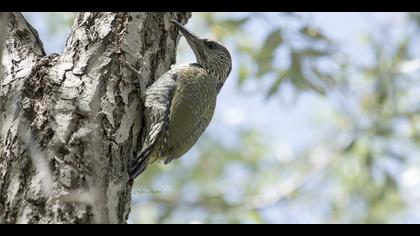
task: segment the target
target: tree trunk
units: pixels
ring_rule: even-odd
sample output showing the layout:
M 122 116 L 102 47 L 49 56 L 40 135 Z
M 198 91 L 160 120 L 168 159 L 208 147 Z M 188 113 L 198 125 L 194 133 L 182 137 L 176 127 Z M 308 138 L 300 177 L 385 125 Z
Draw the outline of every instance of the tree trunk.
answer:
M 170 18 L 186 24 L 190 13 L 80 13 L 75 19 L 72 30 L 62 54 L 53 54 L 46 56 L 41 42 L 35 30 L 27 23 L 21 13 L 8 14 L 4 39 L 3 54 L 3 75 L 0 79 L 0 223 L 125 223 L 129 215 L 132 183 L 128 182 L 128 164 L 132 156 L 141 148 L 142 110 L 139 85 L 134 83 L 136 76 L 118 59 L 124 59 L 135 67 L 141 68 L 142 78 L 148 78 L 150 84 L 168 69 L 175 62 L 176 50 L 179 35 Z

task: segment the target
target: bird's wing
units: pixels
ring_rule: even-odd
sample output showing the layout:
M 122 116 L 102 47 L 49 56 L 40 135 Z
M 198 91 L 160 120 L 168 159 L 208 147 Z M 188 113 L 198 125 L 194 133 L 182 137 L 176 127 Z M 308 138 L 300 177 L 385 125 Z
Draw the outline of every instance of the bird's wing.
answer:
M 143 172 L 149 163 L 155 161 L 150 158 L 155 148 L 160 141 L 161 136 L 166 133 L 166 127 L 168 122 L 170 107 L 174 92 L 176 88 L 176 82 L 177 76 L 174 70 L 170 70 L 164 74 L 147 89 L 145 98 L 145 116 L 146 136 L 142 150 L 138 154 L 132 161 L 129 173 L 131 179 L 133 179 Z
M 191 64 L 177 72 L 176 88 L 173 97 L 169 114 L 169 121 L 170 125 L 167 130 L 167 134 L 164 135 L 160 156 L 165 158 L 165 163 L 180 157 L 184 154 L 193 146 L 209 124 L 215 108 L 217 94 L 215 81 L 209 77 L 208 73 L 200 66 L 196 64 Z

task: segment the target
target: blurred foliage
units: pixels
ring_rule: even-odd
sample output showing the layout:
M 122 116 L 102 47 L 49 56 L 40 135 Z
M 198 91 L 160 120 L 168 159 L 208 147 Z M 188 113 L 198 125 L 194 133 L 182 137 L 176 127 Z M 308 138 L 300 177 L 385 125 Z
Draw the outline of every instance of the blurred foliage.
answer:
M 264 157 L 267 153 L 264 144 L 258 139 L 259 135 L 254 132 L 243 132 L 241 145 L 245 149 L 227 148 L 215 140 L 207 138 L 205 142 L 200 142 L 199 153 L 189 158 L 189 163 L 178 163 L 177 169 L 172 166 L 155 165 L 147 170 L 143 176 L 136 182 L 138 189 L 145 189 L 142 194 L 133 194 L 134 209 L 132 214 L 134 222 L 147 222 L 180 223 L 191 222 L 193 218 L 201 222 L 218 223 L 228 222 L 233 223 L 245 222 L 256 223 L 264 222 L 256 209 L 248 209 L 253 206 L 251 197 L 265 184 L 265 180 L 272 177 L 267 175 L 254 176 L 254 173 L 263 173 L 268 164 Z M 146 190 L 157 189 L 157 194 L 148 195 Z M 153 215 L 145 209 L 155 210 L 156 205 L 160 209 Z M 247 212 L 240 219 L 236 216 L 241 212 Z M 236 177 L 231 175 L 231 171 L 236 173 Z
M 53 35 L 60 34 L 65 32 L 64 30 L 70 28 L 76 16 L 76 12 L 47 12 L 46 14 L 48 14 L 46 16 L 49 20 L 49 24 L 47 24 L 49 34 Z
M 233 42 L 234 63 L 238 70 L 236 79 L 239 89 L 250 82 L 257 81 L 268 97 L 273 99 L 285 83 L 292 85 L 296 92 L 312 92 L 335 102 L 334 119 L 329 123 L 330 135 L 289 158 L 282 158 L 288 155 L 287 149 L 276 147 L 265 141 L 263 131 L 253 130 L 240 132 L 241 142 L 237 147 L 225 147 L 221 141 L 207 137 L 195 151 L 193 157 L 188 156 L 188 165 L 164 167 L 157 165 L 147 172 L 136 184 L 148 188 L 170 185 L 170 189 L 162 190 L 164 196 L 152 196 L 145 198 L 134 196 L 133 222 L 192 223 L 196 222 L 213 223 L 276 223 L 280 222 L 383 223 L 391 222 L 406 209 L 407 204 L 402 192 L 401 176 L 416 160 L 408 157 L 419 153 L 420 106 L 418 94 L 420 86 L 417 76 L 420 63 L 410 53 L 411 46 L 415 42 L 419 30 L 409 31 L 397 39 L 391 39 L 388 27 L 377 31 L 366 32 L 365 42 L 370 50 L 372 63 L 364 64 L 354 61 L 340 49 L 338 45 L 317 27 L 300 15 L 291 13 L 252 13 L 235 16 L 227 14 L 201 13 L 193 16 L 203 18 L 200 26 L 210 29 L 220 40 Z M 316 209 L 315 206 L 322 209 L 318 219 L 303 218 L 308 213 L 298 213 L 294 218 L 292 212 L 295 206 L 301 212 L 307 207 Z M 256 39 L 250 30 L 249 24 L 257 24 L 266 33 L 264 38 Z M 419 14 L 407 14 L 406 20 L 419 27 Z M 167 182 L 155 182 L 160 178 L 172 179 Z
M 217 37 L 227 40 L 232 39 L 235 43 L 233 49 L 240 59 L 238 66 L 240 71 L 237 81 L 241 85 L 248 79 L 252 78 L 259 79 L 270 79 L 272 82 L 267 89 L 267 97 L 275 95 L 281 85 L 286 82 L 291 83 L 297 91 L 312 91 L 324 95 L 329 84 L 336 81 L 329 71 L 322 68 L 322 64 L 326 63 L 338 67 L 340 66 L 342 59 L 336 45 L 318 28 L 312 25 L 299 15 L 292 13 L 249 13 L 244 16 L 236 18 L 230 18 L 228 13 L 224 14 L 202 13 L 202 17 L 205 19 L 204 23 L 213 33 Z M 258 41 L 252 37 L 255 33 L 247 29 L 247 24 L 259 24 L 266 31 L 264 39 Z M 278 57 L 281 53 L 281 59 Z
M 194 31 L 200 34 L 208 30 L 221 41 L 228 44 L 233 56 L 234 72 L 229 79 L 236 79 L 239 90 L 256 83 L 254 93 L 261 91 L 271 100 L 276 99 L 284 86 L 292 87 L 298 97 L 304 93 L 314 93 L 333 106 L 333 119 L 319 121 L 328 126 L 328 132 L 301 150 L 292 150 L 286 145 L 280 146 L 265 136 L 264 130 L 233 130 L 239 138 L 238 145 L 226 145 L 223 140 L 207 135 L 184 157 L 170 165 L 153 165 L 137 180 L 133 194 L 131 223 L 304 223 L 392 223 L 409 210 L 412 203 L 407 193 L 418 185 L 420 174 L 417 157 L 420 152 L 420 81 L 418 77 L 420 69 L 420 61 L 413 52 L 420 34 L 420 13 L 406 13 L 407 30 L 392 38 L 392 27 L 382 25 L 366 32 L 363 38 L 370 61 L 364 64 L 348 55 L 338 43 L 333 40 L 305 15 L 292 13 L 196 13 L 192 17 L 199 25 Z

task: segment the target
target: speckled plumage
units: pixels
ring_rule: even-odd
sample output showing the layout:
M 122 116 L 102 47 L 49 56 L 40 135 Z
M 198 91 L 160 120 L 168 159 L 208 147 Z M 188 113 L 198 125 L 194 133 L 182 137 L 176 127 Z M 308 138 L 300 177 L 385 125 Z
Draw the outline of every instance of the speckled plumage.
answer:
M 176 66 L 164 74 L 153 84 L 146 90 L 145 97 L 145 111 L 146 135 L 143 148 L 133 161 L 129 175 L 132 180 L 143 172 L 148 165 L 158 160 L 163 160 L 165 164 L 184 155 L 197 141 L 204 132 L 211 120 L 215 109 L 217 96 L 231 69 L 231 65 L 229 52 L 219 44 L 215 45 L 221 48 L 220 52 L 213 48 L 200 51 L 199 44 L 203 41 L 203 46 L 208 44 L 209 40 L 199 38 L 176 23 L 194 51 L 197 59 L 197 63 L 186 64 Z M 202 56 L 215 59 L 212 64 L 211 59 L 207 60 Z M 210 55 L 213 53 L 221 53 L 219 58 L 215 55 Z M 220 74 L 216 69 L 221 69 Z M 227 61 L 226 65 L 222 64 Z M 209 55 L 206 55 L 206 50 Z

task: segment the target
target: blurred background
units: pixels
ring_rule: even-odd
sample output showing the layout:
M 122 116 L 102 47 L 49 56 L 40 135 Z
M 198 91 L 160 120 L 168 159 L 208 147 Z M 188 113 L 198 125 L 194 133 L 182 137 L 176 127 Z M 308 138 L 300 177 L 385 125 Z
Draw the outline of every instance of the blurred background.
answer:
M 154 164 L 137 180 L 133 191 L 130 223 L 419 223 L 420 217 L 420 57 L 420 13 L 194 13 L 186 26 L 199 35 L 214 38 L 224 43 L 230 50 L 233 60 L 233 70 L 219 96 L 216 112 L 210 125 L 201 139 L 184 157 L 168 165 Z M 61 53 L 76 13 L 24 13 L 28 20 L 38 31 L 48 53 Z M 177 62 L 195 62 L 194 56 L 182 37 L 178 49 Z

